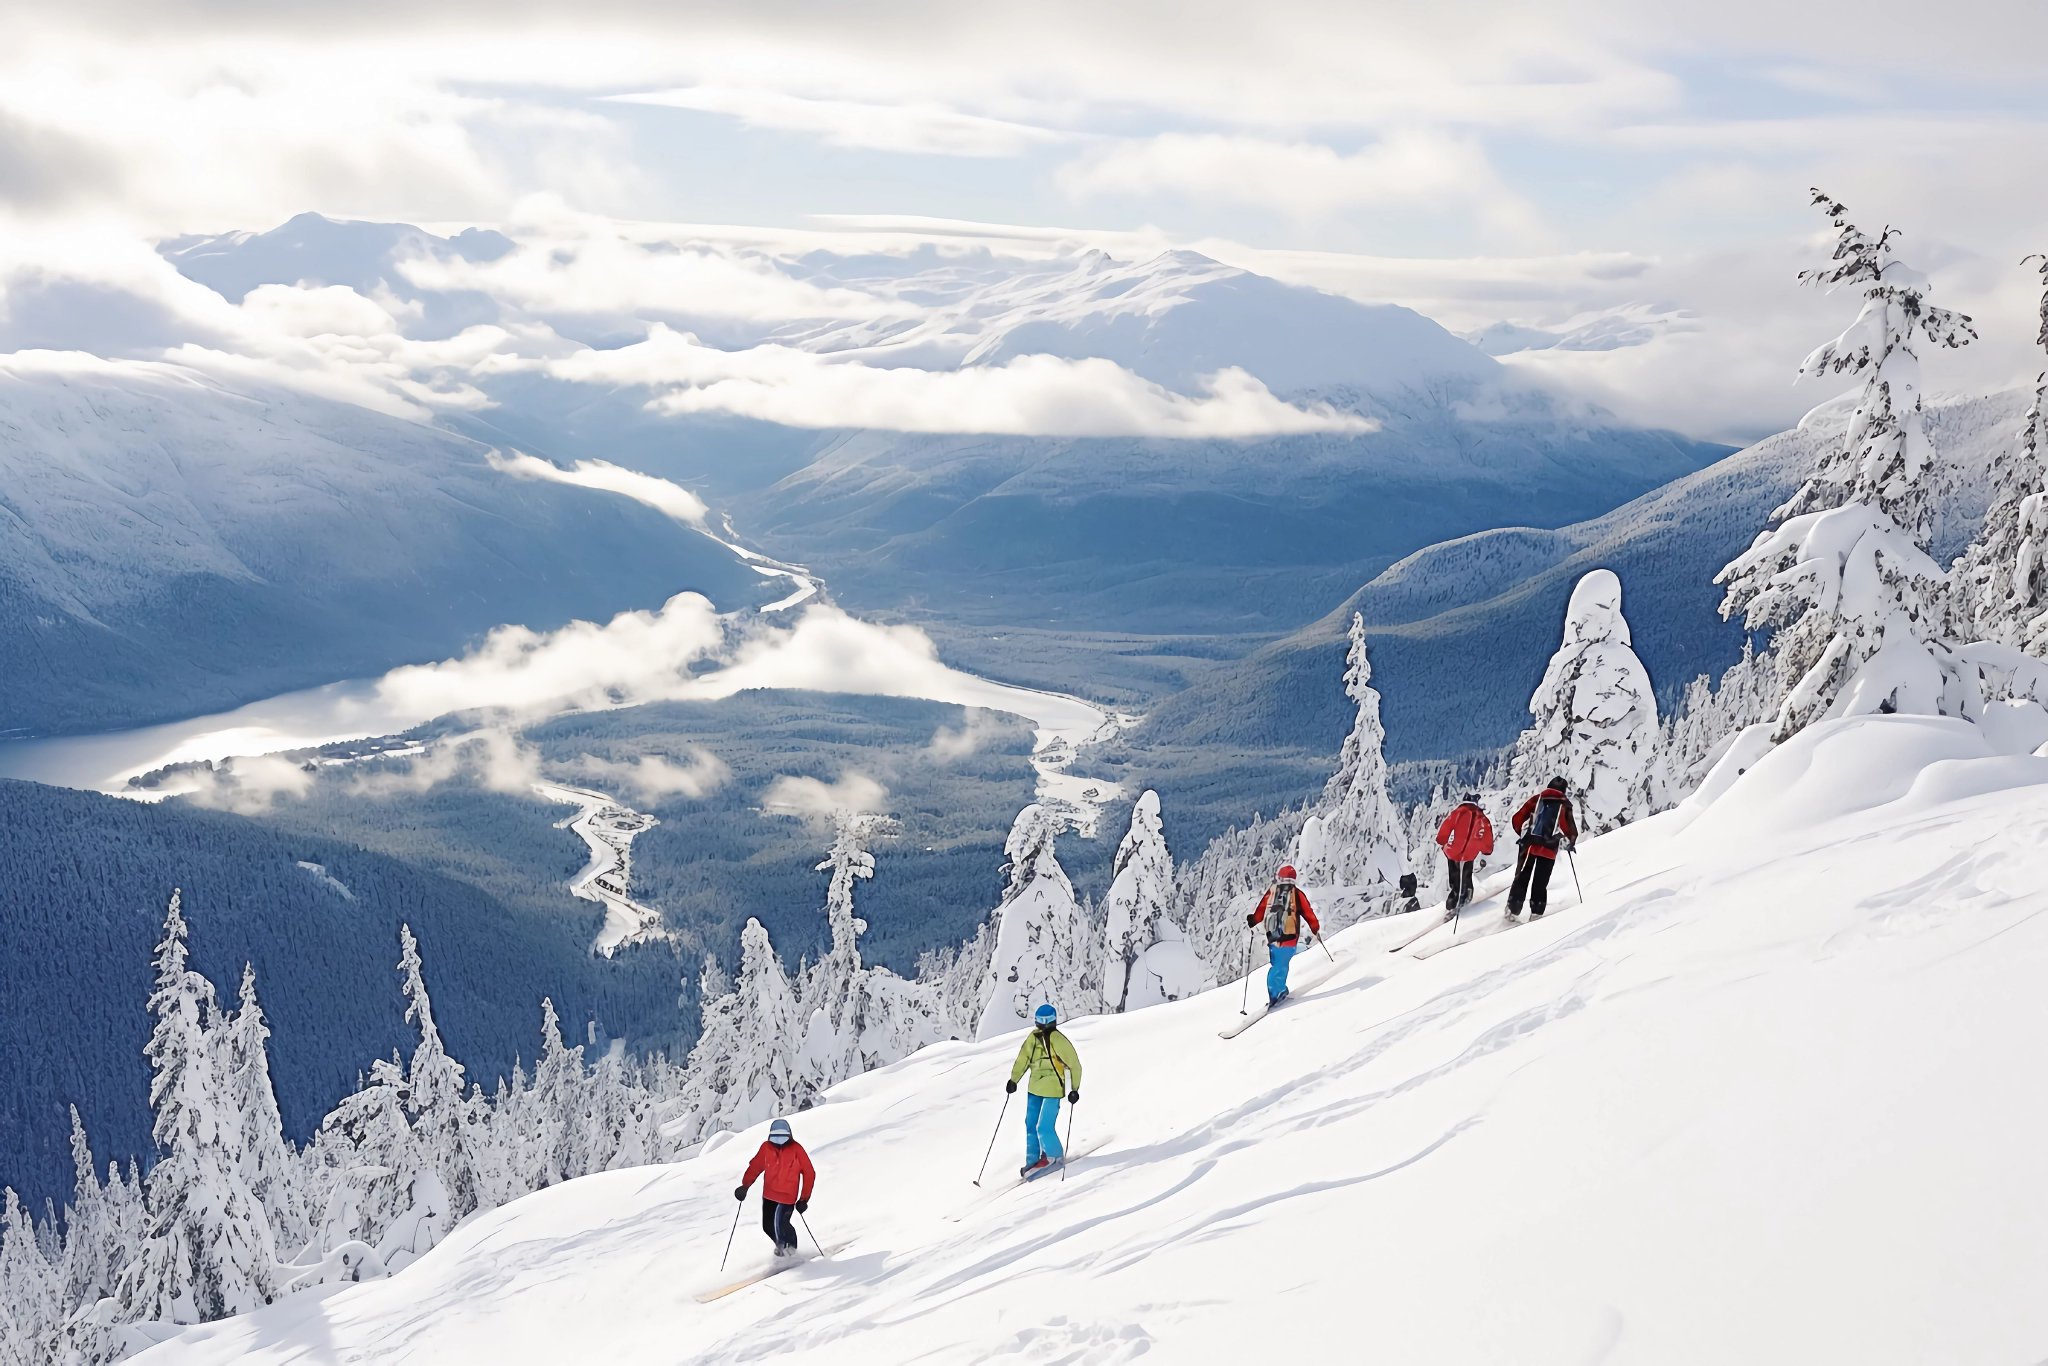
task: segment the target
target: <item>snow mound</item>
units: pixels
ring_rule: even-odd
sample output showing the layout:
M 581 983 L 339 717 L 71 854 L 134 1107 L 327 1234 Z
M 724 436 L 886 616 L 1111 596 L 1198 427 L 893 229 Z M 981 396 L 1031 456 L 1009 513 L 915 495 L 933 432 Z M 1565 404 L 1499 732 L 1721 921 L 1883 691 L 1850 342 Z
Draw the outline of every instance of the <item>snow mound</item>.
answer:
M 1585 905 L 1561 881 L 1553 917 L 1418 961 L 1383 950 L 1420 926 L 1415 916 L 1370 922 L 1334 939 L 1342 970 L 1235 1041 L 1215 1033 L 1238 1015 L 1239 985 L 1070 1029 L 1085 1067 L 1067 1178 L 1004 1188 L 1022 1146 L 1016 1105 L 1002 1119 L 987 1192 L 971 1186 L 1019 1036 L 937 1047 L 839 1088 L 793 1121 L 822 1175 L 809 1223 L 836 1254 L 705 1306 L 694 1297 L 765 1262 L 751 1205 L 722 1274 L 735 1174 L 761 1135 L 751 1132 L 694 1161 L 576 1180 L 474 1221 L 392 1280 L 315 1292 L 244 1319 L 193 1331 L 138 1358 L 152 1366 L 307 1361 L 478 1363 L 1128 1361 L 1367 1360 L 1477 1362 L 2032 1361 L 2047 1338 L 2048 1176 L 2036 1149 L 2048 1106 L 2023 1079 L 2038 1072 L 2039 986 L 2048 962 L 2048 761 L 1992 753 L 1957 723 L 1871 717 L 1816 727 L 1735 777 L 1702 812 L 1652 818 L 1580 848 Z M 1468 932 L 1493 917 L 1497 899 L 1467 912 Z

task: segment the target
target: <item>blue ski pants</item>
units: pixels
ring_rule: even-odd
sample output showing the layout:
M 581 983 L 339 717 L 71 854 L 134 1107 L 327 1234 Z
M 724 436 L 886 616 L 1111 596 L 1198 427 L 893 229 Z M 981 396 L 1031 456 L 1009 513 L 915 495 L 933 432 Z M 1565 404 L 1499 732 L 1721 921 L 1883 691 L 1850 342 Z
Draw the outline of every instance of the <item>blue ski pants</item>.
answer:
M 1025 1114 L 1027 1133 L 1025 1162 L 1027 1166 L 1035 1164 L 1043 1154 L 1056 1162 L 1062 1160 L 1064 1153 L 1057 1132 L 1057 1120 L 1062 1098 L 1029 1094 Z
M 1270 944 L 1269 949 L 1269 970 L 1267 976 L 1267 991 L 1269 1002 L 1278 1000 L 1287 990 L 1288 979 L 1291 960 L 1298 950 L 1298 945 Z

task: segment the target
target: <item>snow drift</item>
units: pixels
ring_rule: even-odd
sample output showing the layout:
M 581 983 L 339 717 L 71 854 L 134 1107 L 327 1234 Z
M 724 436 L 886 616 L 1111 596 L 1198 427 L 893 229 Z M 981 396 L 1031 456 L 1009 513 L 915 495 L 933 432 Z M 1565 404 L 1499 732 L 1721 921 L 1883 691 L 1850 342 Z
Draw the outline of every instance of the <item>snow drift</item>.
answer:
M 1341 972 L 1234 1042 L 1215 1035 L 1238 1012 L 1238 983 L 1176 1003 L 1070 1026 L 1086 1068 L 1067 1179 L 981 1193 L 968 1183 L 997 1116 L 1016 1036 L 939 1047 L 837 1087 L 794 1122 L 822 1174 L 809 1222 L 837 1253 L 705 1306 L 734 1210 L 732 1182 L 761 1133 L 738 1134 L 691 1161 L 575 1180 L 473 1221 L 393 1280 L 303 1295 L 250 1317 L 193 1330 L 139 1359 L 154 1366 L 303 1361 L 513 1363 L 786 1360 L 1123 1362 L 1324 1359 L 1445 1362 L 2036 1361 L 2047 1351 L 2048 1173 L 2038 1160 L 2040 983 L 2048 957 L 2048 760 L 1995 753 L 1979 727 L 1928 718 L 1864 718 L 1815 726 L 1688 806 L 1583 845 L 1584 905 L 1562 884 L 1552 918 L 1418 961 L 1383 950 L 1421 926 L 1413 916 L 1367 923 L 1337 938 Z M 989 1166 L 1000 1188 L 1020 1156 L 1014 1105 Z M 740 1272 L 766 1260 L 750 1205 L 733 1256 Z M 1468 910 L 1468 932 L 1494 916 L 1498 900 Z

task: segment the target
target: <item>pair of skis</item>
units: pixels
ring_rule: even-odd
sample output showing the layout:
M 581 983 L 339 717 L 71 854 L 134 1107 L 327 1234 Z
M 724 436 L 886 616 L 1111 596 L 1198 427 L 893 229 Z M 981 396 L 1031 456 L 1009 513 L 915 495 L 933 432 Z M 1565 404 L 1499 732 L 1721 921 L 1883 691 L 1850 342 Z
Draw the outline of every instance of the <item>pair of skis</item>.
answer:
M 696 1297 L 699 1303 L 711 1303 L 799 1266 L 818 1260 L 831 1260 L 851 1245 L 851 1241 L 812 1253 L 800 1252 L 778 1259 L 772 1264 L 752 1274 L 712 1290 L 701 1293 Z
M 1333 977 L 1344 962 L 1344 956 L 1332 954 L 1325 958 L 1308 961 L 1290 975 L 1288 993 L 1281 1004 L 1293 1001 L 1304 992 L 1311 990 Z M 1270 1003 L 1246 1011 L 1219 1032 L 1219 1037 L 1225 1039 L 1235 1038 L 1278 1008 Z

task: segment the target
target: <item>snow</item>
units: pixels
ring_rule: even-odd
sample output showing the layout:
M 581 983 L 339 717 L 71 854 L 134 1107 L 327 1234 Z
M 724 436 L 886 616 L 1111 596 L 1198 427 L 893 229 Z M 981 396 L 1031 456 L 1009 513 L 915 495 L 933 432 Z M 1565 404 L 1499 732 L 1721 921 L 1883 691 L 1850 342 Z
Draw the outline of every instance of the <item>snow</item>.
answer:
M 1996 753 L 1976 726 L 1932 717 L 1863 717 L 1815 724 L 1718 786 L 1719 795 L 1583 844 L 1586 906 L 1561 882 L 1552 917 L 1418 961 L 1381 950 L 1421 926 L 1413 915 L 1367 922 L 1334 938 L 1345 964 L 1331 980 L 1238 1041 L 1215 1037 L 1238 1007 L 1238 981 L 1182 1002 L 1068 1025 L 1087 1071 L 1068 1178 L 980 1197 L 968 1183 L 998 1115 L 1015 1036 L 937 1047 L 837 1087 L 793 1123 L 821 1170 L 809 1224 L 843 1251 L 706 1306 L 693 1299 L 766 1261 L 750 1206 L 732 1264 L 720 1273 L 736 1170 L 761 1135 L 749 1131 L 688 1162 L 585 1177 L 475 1219 L 391 1280 L 315 1291 L 249 1317 L 193 1330 L 137 1359 L 152 1366 L 340 1360 L 524 1366 L 572 1361 L 1210 1361 L 1342 1359 L 1452 1363 L 2035 1360 L 2047 1335 L 2048 1173 L 2039 1162 L 2038 1044 L 2040 983 L 2048 962 L 2048 760 Z M 1022 1135 L 1014 1104 L 998 1132 L 995 1161 L 1014 1160 Z
M 333 876 L 325 866 L 318 863 L 300 860 L 296 862 L 297 867 L 305 871 L 317 881 L 348 901 L 353 902 L 355 897 L 351 889 L 339 879 Z
M 574 830 L 591 850 L 587 865 L 568 884 L 572 895 L 604 905 L 606 915 L 591 952 L 608 957 L 625 945 L 657 937 L 664 931 L 661 912 L 630 898 L 631 844 L 636 836 L 659 822 L 652 816 L 628 808 L 603 792 L 540 781 L 533 790 L 548 800 L 578 805 L 579 812 L 556 826 Z

